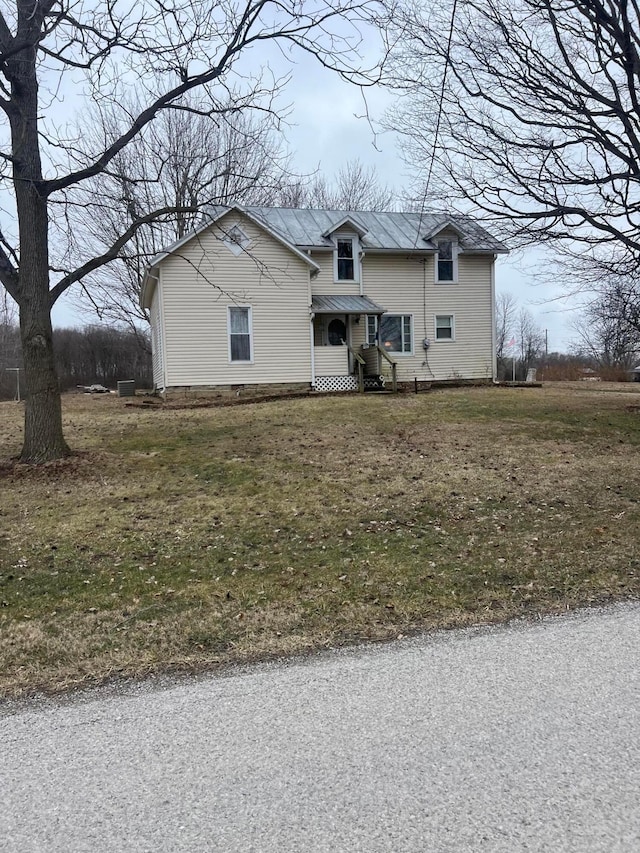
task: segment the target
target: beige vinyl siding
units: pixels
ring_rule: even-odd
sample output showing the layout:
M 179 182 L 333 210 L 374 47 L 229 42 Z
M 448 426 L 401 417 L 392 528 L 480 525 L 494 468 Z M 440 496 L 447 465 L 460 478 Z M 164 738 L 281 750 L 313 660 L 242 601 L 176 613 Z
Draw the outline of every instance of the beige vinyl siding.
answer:
M 163 335 L 160 285 L 155 286 L 151 302 L 150 311 L 151 338 L 152 348 L 152 363 L 154 388 L 162 390 L 164 387 L 164 368 Z
M 359 282 L 334 281 L 334 273 L 333 252 L 316 252 L 311 254 L 312 260 L 320 267 L 320 271 L 317 276 L 312 279 L 311 284 L 311 291 L 313 295 L 360 295 L 360 286 Z
M 348 349 L 344 346 L 318 346 L 314 348 L 315 360 L 315 374 L 320 377 L 325 376 L 340 376 L 349 374 L 349 368 Z
M 357 323 L 354 321 L 358 318 L 352 318 L 351 331 L 351 345 L 355 350 L 359 350 L 366 340 L 366 318 L 363 314 Z
M 309 266 L 286 247 L 248 220 L 232 212 L 217 225 L 205 230 L 162 263 L 162 297 L 165 322 L 166 382 L 169 387 L 183 386 L 303 382 L 311 382 L 310 305 Z M 228 324 L 228 306 L 251 307 L 253 363 L 231 363 L 229 357 Z M 251 240 L 247 250 L 236 256 L 222 242 L 223 234 L 237 223 Z
M 435 284 L 434 257 L 404 257 L 369 253 L 363 261 L 363 293 L 387 309 L 388 314 L 412 314 L 413 354 L 389 353 L 398 363 L 398 380 L 411 381 L 415 377 L 422 381 L 462 378 L 471 379 L 492 378 L 494 362 L 491 270 L 494 259 L 490 256 L 460 254 L 458 258 L 458 284 Z M 435 315 L 453 315 L 455 319 L 455 341 L 435 341 Z M 432 343 L 425 354 L 421 343 L 426 336 Z M 363 337 L 367 329 L 361 328 Z

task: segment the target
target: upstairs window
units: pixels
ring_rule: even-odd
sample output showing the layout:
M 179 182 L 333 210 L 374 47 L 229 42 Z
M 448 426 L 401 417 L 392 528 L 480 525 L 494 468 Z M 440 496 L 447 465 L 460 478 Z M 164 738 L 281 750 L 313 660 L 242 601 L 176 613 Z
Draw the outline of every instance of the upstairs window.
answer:
M 337 283 L 341 281 L 348 282 L 355 282 L 359 280 L 359 262 L 358 258 L 359 244 L 358 238 L 354 236 L 335 236 L 334 263 L 334 279 Z
M 439 240 L 437 243 L 438 250 L 436 256 L 436 281 L 439 283 L 453 283 L 457 282 L 457 243 L 452 240 L 448 239 L 446 240 Z
M 337 262 L 338 280 L 354 281 L 354 263 L 353 240 L 349 239 L 338 239 L 337 244 Z
M 247 363 L 252 361 L 252 346 L 251 309 L 248 307 L 228 307 L 228 316 L 229 356 L 230 362 L 243 362 Z

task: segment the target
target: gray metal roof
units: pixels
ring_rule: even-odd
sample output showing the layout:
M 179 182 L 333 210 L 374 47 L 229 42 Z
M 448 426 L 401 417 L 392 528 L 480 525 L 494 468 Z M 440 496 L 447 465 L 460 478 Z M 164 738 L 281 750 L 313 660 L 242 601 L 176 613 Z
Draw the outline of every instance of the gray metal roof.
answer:
M 358 314 L 383 314 L 387 310 L 365 296 L 341 295 L 316 295 L 312 297 L 311 311 L 318 314 L 327 313 Z
M 449 214 L 392 212 L 348 211 L 240 206 L 267 227 L 281 235 L 284 240 L 299 248 L 332 249 L 333 244 L 327 235 L 341 223 L 350 217 L 366 232 L 361 240 L 363 248 L 375 251 L 436 251 L 436 245 L 433 241 L 441 228 L 453 227 L 459 236 L 461 251 L 472 252 L 503 253 L 508 251 L 502 243 L 490 235 L 480 224 L 470 217 Z M 213 205 L 206 213 L 213 218 L 218 217 L 228 208 Z

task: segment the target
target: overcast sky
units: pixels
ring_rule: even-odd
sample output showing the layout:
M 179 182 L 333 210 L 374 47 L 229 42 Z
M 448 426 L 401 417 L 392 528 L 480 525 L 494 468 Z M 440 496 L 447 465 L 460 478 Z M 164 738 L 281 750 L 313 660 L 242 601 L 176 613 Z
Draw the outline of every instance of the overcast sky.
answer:
M 303 57 L 291 68 L 291 80 L 282 101 L 291 105 L 286 134 L 293 157 L 294 168 L 303 174 L 318 170 L 330 177 L 350 160 L 358 159 L 368 166 L 374 167 L 382 184 L 386 184 L 398 192 L 412 183 L 409 169 L 399 156 L 397 142 L 392 133 L 375 133 L 365 115 L 368 110 L 374 125 L 393 101 L 390 93 L 381 89 L 368 89 L 366 107 L 360 90 L 323 68 L 310 57 Z M 548 330 L 549 351 L 565 351 L 573 335 L 569 323 L 574 313 L 566 303 L 557 301 L 558 291 L 553 287 L 536 284 L 536 273 L 540 265 L 540 258 L 536 252 L 530 251 L 498 260 L 496 270 L 497 291 L 514 293 L 520 305 L 527 307 L 541 327 Z M 53 315 L 54 325 L 80 325 L 88 321 L 86 314 L 79 315 L 75 308 L 78 292 L 73 290 L 55 304 Z

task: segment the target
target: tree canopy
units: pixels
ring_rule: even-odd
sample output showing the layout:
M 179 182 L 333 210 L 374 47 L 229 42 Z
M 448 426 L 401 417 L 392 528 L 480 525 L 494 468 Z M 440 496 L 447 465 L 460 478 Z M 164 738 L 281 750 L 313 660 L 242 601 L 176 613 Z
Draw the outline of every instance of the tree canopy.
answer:
M 634 267 L 640 254 L 640 5 L 634 0 L 456 0 L 446 5 L 408 4 L 393 19 L 399 35 L 393 82 L 406 95 L 391 122 L 405 136 L 405 153 L 429 185 L 429 195 L 489 216 L 509 234 L 513 244 L 550 242 L 588 263 L 604 263 L 608 268 Z

